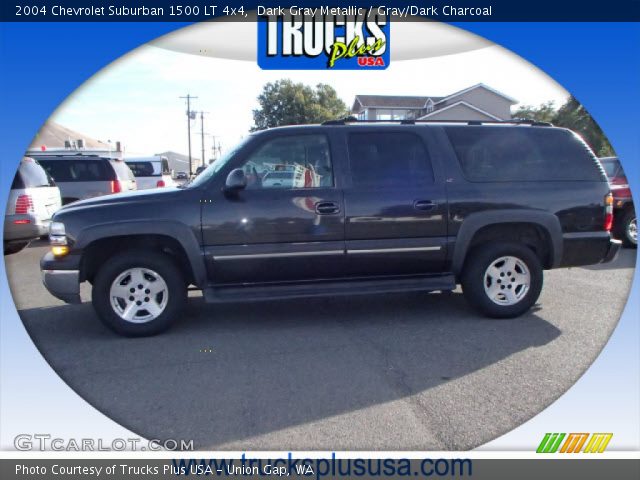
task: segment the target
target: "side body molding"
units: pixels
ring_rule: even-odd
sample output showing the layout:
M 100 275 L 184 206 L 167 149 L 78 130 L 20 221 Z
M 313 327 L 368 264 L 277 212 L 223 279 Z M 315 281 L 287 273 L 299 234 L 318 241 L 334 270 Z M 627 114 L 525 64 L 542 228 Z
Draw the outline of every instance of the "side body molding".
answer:
M 561 226 L 557 216 L 549 212 L 534 210 L 509 209 L 471 213 L 462 223 L 455 241 L 455 245 L 452 260 L 452 271 L 457 275 L 461 272 L 466 255 L 474 235 L 483 227 L 507 223 L 528 223 L 535 224 L 546 230 L 551 241 L 550 250 L 552 268 L 559 265 L 563 255 L 563 239 Z
M 80 231 L 76 239 L 76 247 L 82 249 L 94 241 L 110 237 L 140 235 L 161 235 L 173 238 L 182 246 L 185 251 L 194 275 L 194 279 L 199 287 L 203 288 L 207 282 L 202 250 L 198 240 L 194 233 L 188 226 L 181 222 L 168 220 L 148 221 L 134 220 L 136 221 L 119 221 L 115 223 L 108 223 L 95 225 Z

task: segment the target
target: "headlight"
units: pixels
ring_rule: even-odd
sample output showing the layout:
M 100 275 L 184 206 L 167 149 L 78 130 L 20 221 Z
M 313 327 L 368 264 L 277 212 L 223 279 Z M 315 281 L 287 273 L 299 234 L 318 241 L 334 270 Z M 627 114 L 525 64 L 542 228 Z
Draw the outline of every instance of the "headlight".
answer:
M 65 227 L 63 223 L 59 222 L 51 222 L 49 226 L 49 234 L 53 236 L 65 236 L 66 234 Z
M 62 246 L 67 245 L 66 231 L 63 223 L 59 222 L 51 222 L 49 226 L 49 241 L 52 246 Z

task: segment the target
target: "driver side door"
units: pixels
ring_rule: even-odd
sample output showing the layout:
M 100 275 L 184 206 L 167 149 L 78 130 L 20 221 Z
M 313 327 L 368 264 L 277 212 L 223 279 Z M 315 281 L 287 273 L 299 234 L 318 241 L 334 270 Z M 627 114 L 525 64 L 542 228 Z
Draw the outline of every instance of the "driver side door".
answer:
M 344 206 L 342 190 L 336 186 L 332 149 L 328 136 L 323 133 L 269 135 L 238 163 L 231 167 L 243 169 L 248 186 L 232 194 L 219 187 L 208 190 L 202 203 L 202 234 L 206 261 L 209 277 L 214 285 L 249 284 L 323 279 L 338 276 L 344 264 Z M 230 172 L 223 172 L 223 179 Z

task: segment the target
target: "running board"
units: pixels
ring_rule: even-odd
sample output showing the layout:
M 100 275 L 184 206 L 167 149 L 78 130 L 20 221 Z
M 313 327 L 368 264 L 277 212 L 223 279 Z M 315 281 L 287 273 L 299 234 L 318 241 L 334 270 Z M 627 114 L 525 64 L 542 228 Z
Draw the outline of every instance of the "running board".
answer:
M 209 303 L 243 302 L 308 297 L 347 295 L 360 295 L 416 291 L 452 290 L 456 288 L 455 278 L 453 274 L 446 275 L 413 277 L 409 278 L 390 278 L 371 280 L 355 280 L 327 281 L 299 284 L 252 285 L 217 287 L 208 287 L 203 290 L 205 301 Z

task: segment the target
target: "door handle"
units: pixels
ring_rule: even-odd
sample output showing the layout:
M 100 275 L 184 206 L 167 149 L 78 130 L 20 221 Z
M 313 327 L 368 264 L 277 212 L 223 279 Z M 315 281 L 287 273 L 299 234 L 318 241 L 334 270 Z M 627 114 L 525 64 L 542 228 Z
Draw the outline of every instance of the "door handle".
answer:
M 339 206 L 336 202 L 325 201 L 321 202 L 317 202 L 315 205 L 315 212 L 319 215 L 325 215 L 336 214 L 340 212 Z
M 418 200 L 414 202 L 414 208 L 417 210 L 426 211 L 434 209 L 437 205 L 436 203 L 430 200 Z

